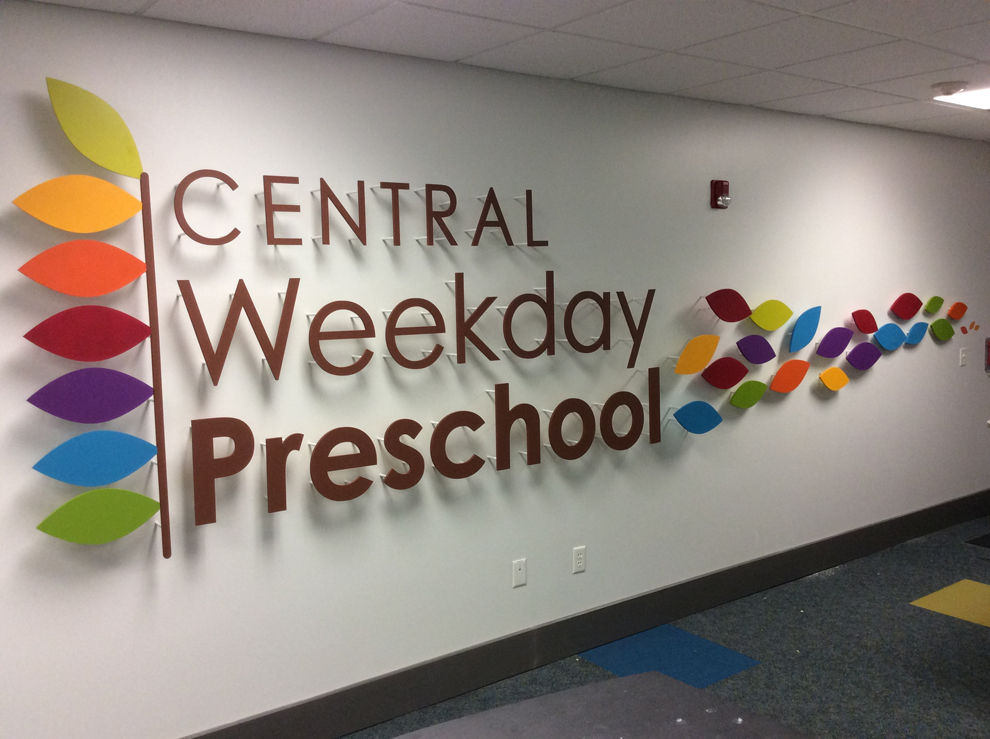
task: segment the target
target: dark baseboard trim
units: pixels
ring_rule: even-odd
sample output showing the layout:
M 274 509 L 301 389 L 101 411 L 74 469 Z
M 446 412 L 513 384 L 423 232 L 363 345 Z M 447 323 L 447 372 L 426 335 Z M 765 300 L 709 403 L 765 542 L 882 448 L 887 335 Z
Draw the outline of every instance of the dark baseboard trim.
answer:
M 200 735 L 208 739 L 333 739 L 601 645 L 882 550 L 917 537 L 987 515 L 990 510 L 990 489 L 968 496 L 688 581 L 498 640 Z

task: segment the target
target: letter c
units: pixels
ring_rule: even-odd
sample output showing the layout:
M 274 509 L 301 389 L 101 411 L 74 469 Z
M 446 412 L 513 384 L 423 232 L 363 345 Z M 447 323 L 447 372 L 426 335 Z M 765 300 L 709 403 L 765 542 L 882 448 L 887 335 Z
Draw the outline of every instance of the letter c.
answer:
M 219 180 L 225 184 L 232 190 L 236 190 L 239 185 L 229 176 L 219 171 L 203 169 L 193 172 L 186 176 L 179 184 L 176 189 L 174 199 L 174 210 L 176 219 L 183 232 L 194 241 L 203 244 L 216 246 L 228 243 L 241 233 L 236 227 L 223 237 L 212 238 L 201 235 L 192 228 L 185 217 L 183 209 L 184 205 L 184 198 L 187 188 L 196 180 L 209 177 Z

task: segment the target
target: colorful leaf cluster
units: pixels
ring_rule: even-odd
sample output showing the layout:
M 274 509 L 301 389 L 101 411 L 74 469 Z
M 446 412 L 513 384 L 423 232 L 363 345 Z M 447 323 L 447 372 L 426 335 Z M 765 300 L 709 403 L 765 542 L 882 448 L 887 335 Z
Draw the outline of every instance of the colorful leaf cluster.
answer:
M 82 432 L 49 451 L 33 467 L 50 478 L 74 485 L 97 488 L 73 497 L 39 524 L 38 529 L 57 538 L 84 544 L 101 544 L 123 537 L 145 523 L 160 509 L 157 501 L 133 491 L 105 487 L 137 471 L 157 455 L 156 446 L 127 433 L 102 429 Z M 50 179 L 23 193 L 13 201 L 25 213 L 54 228 L 74 234 L 92 234 L 118 226 L 142 211 L 142 202 L 117 185 L 95 176 L 73 174 Z M 62 294 L 84 299 L 107 295 L 135 281 L 146 271 L 144 262 L 119 247 L 94 239 L 73 239 L 53 246 L 26 262 L 19 270 L 38 284 Z M 124 121 L 106 102 L 84 89 L 58 80 L 48 79 L 48 91 L 55 114 L 68 139 L 86 158 L 111 171 L 130 177 L 140 177 L 142 168 L 136 145 Z M 150 335 L 149 325 L 128 314 L 102 305 L 79 305 L 55 314 L 28 331 L 24 338 L 50 353 L 79 362 L 92 363 L 109 359 L 137 346 Z M 72 423 L 91 425 L 112 421 L 137 408 L 152 396 L 153 388 L 129 374 L 102 367 L 88 367 L 67 372 L 38 390 L 27 400 L 41 410 Z
M 936 342 L 948 341 L 954 334 L 953 321 L 959 322 L 967 312 L 966 303 L 956 302 L 947 311 L 947 318 L 939 318 L 931 322 L 917 321 L 906 330 L 894 322 L 879 326 L 871 311 L 863 309 L 852 311 L 851 326 L 838 326 L 827 331 L 816 345 L 815 355 L 833 360 L 843 355 L 851 368 L 861 372 L 870 369 L 884 354 L 895 351 L 904 345 L 918 345 L 929 331 Z M 714 388 L 724 390 L 738 386 L 730 398 L 730 405 L 742 409 L 751 408 L 763 398 L 767 390 L 782 394 L 793 392 L 804 380 L 810 368 L 810 361 L 794 358 L 782 362 L 769 382 L 751 379 L 743 382 L 752 369 L 733 355 L 713 359 L 721 338 L 716 334 L 704 334 L 691 339 L 677 359 L 675 373 L 685 375 L 698 374 Z M 748 318 L 759 328 L 771 333 L 782 327 L 793 315 L 792 309 L 779 300 L 766 300 L 753 310 L 738 291 L 727 288 L 706 295 L 707 304 L 720 320 L 734 324 Z M 673 415 L 686 431 L 696 434 L 707 433 L 720 424 L 723 418 L 711 404 L 699 400 L 690 402 L 675 411 Z M 810 345 L 818 332 L 822 307 L 816 306 L 801 313 L 792 326 L 788 349 L 792 354 Z M 903 293 L 892 303 L 890 313 L 900 321 L 911 321 L 923 307 L 928 316 L 941 310 L 943 297 L 931 297 L 926 304 L 914 293 Z M 751 334 L 737 341 L 736 345 L 743 360 L 756 368 L 765 365 L 776 357 L 772 344 L 762 334 Z M 818 374 L 822 386 L 836 393 L 850 382 L 850 377 L 842 367 L 832 366 Z M 849 350 L 857 332 L 870 337 L 857 343 Z M 978 329 L 974 321 L 970 329 Z

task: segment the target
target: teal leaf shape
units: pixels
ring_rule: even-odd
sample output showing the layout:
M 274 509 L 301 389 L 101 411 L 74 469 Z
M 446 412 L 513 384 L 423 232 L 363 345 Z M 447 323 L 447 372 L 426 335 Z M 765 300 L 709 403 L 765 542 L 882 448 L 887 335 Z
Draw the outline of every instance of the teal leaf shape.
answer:
M 86 486 L 102 486 L 119 480 L 134 472 L 153 458 L 157 451 L 156 446 L 137 437 L 117 431 L 99 430 L 84 433 L 72 438 L 53 449 L 34 465 L 34 469 L 50 477 L 70 484 Z
M 129 534 L 147 521 L 159 511 L 159 503 L 151 498 L 128 490 L 107 488 L 101 488 L 76 496 L 58 508 L 37 526 L 39 530 L 54 537 L 75 543 L 92 545 L 108 543 Z

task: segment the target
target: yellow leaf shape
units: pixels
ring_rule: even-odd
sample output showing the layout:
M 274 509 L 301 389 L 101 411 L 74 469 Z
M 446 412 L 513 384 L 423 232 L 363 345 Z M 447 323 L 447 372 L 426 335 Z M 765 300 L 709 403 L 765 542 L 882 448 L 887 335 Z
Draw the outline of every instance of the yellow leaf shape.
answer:
M 68 175 L 49 180 L 27 191 L 12 202 L 30 215 L 51 226 L 73 233 L 91 233 L 104 230 L 120 224 L 141 211 L 141 202 L 119 187 L 102 179 L 85 175 Z
M 130 131 L 117 111 L 99 97 L 78 86 L 51 78 L 47 78 L 48 91 L 53 108 L 60 125 L 72 144 L 85 156 L 96 164 L 116 173 L 139 179 L 142 169 L 139 153 Z
M 848 383 L 849 379 L 845 372 L 840 367 L 831 367 L 820 373 L 820 378 L 823 383 L 829 390 L 838 391 Z
M 779 328 L 793 315 L 793 311 L 785 304 L 778 300 L 767 300 L 759 305 L 753 312 L 750 317 L 755 324 L 761 328 L 768 331 L 773 331 Z
M 684 375 L 697 373 L 704 369 L 713 356 L 719 343 L 719 335 L 700 335 L 688 342 L 681 354 L 675 367 L 675 373 Z

